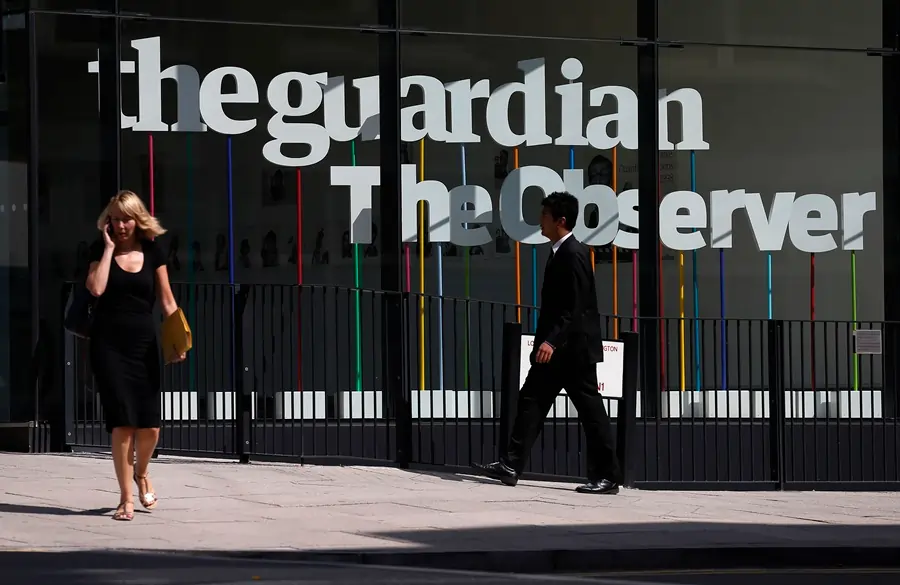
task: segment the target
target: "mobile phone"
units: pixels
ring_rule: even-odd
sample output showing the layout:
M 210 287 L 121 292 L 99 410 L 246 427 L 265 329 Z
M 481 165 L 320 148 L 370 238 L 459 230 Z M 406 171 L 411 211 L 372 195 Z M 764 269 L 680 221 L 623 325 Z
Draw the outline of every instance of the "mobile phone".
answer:
M 113 229 L 112 225 L 111 220 L 109 217 L 107 220 L 107 224 L 106 229 L 109 236 L 112 237 L 113 235 Z

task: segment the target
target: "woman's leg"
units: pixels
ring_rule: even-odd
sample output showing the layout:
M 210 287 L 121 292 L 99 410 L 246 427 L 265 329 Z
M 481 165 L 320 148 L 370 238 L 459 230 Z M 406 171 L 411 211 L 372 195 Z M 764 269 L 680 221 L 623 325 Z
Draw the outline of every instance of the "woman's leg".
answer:
M 156 502 L 155 492 L 149 478 L 148 467 L 158 441 L 160 428 L 142 428 L 135 431 L 135 440 L 136 462 L 134 472 L 134 477 L 139 489 L 139 495 L 142 505 L 147 508 L 151 508 L 155 506 Z
M 120 500 L 116 515 L 116 519 L 130 519 L 133 514 L 133 501 L 132 480 L 134 472 L 135 429 L 130 427 L 117 427 L 112 429 L 111 438 L 112 453 L 115 471 L 120 490 Z

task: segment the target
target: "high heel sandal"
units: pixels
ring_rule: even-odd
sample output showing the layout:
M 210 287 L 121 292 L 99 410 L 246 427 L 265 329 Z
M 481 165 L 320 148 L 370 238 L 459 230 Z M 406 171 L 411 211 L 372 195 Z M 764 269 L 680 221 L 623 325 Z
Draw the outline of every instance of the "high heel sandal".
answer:
M 133 506 L 133 502 L 121 502 L 117 508 L 112 518 L 113 520 L 118 521 L 132 521 L 134 516 Z M 130 505 L 132 509 L 129 513 L 128 508 Z
M 145 509 L 150 510 L 154 509 L 158 503 L 158 499 L 153 491 L 144 492 L 144 482 L 150 477 L 149 474 L 142 476 L 135 474 L 134 479 L 139 491 L 139 501 Z

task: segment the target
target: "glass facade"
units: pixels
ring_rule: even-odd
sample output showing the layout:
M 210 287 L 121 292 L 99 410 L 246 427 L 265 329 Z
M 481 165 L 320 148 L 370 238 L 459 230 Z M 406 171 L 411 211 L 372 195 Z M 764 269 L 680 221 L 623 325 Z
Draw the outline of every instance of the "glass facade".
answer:
M 29 175 L 34 169 L 29 156 L 29 127 L 28 40 L 25 14 L 8 12 L 2 15 L 2 29 L 0 39 L 0 421 L 7 421 L 17 414 L 30 413 L 34 399 L 34 386 L 31 382 L 31 353 L 29 349 L 37 337 L 33 329 L 31 294 L 29 244 L 30 216 L 28 192 Z
M 898 218 L 898 45 L 898 10 L 879 0 L 832 2 L 826 11 L 811 0 L 724 0 L 522 3 L 337 0 L 317 6 L 285 1 L 203 3 L 141 0 L 62 2 L 35 0 L 4 16 L 0 204 L 0 419 L 28 419 L 33 398 L 23 341 L 46 329 L 54 360 L 44 374 L 49 409 L 59 413 L 61 304 L 64 283 L 82 278 L 97 211 L 118 187 L 137 190 L 170 231 L 166 236 L 171 280 L 190 285 L 252 284 L 337 286 L 535 305 L 548 250 L 536 233 L 537 203 L 546 191 L 566 188 L 586 202 L 577 236 L 593 245 L 601 307 L 624 330 L 634 317 L 880 321 L 900 318 L 900 305 L 889 291 L 900 278 L 900 259 L 886 234 Z M 643 383 L 659 377 L 662 390 L 680 389 L 676 376 L 667 377 L 680 334 L 654 326 L 644 357 L 659 363 Z M 716 366 L 756 387 L 761 370 L 739 362 Z M 717 344 L 710 343 L 694 361 L 716 361 Z M 687 384 L 722 390 L 712 374 Z M 350 309 L 336 313 L 341 328 L 352 318 Z M 797 341 L 799 351 L 818 352 L 807 339 Z M 379 361 L 384 356 L 374 348 L 362 360 Z M 431 347 L 445 342 L 430 332 Z

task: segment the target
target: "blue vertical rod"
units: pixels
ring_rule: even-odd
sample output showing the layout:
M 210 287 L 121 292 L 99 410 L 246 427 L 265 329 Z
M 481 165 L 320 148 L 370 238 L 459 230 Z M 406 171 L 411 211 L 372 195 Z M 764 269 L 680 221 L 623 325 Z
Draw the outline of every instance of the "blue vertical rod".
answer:
M 466 315 L 464 357 L 464 382 L 465 390 L 469 391 L 469 347 L 471 318 L 469 301 L 471 289 L 470 283 L 471 261 L 469 247 L 463 247 L 462 251 L 464 255 L 464 297 L 466 300 Z M 466 157 L 466 153 L 465 144 L 460 144 L 461 156 L 462 186 L 467 184 Z M 467 210 L 470 205 L 466 204 Z M 465 224 L 467 229 L 469 224 Z
M 697 259 L 697 250 L 692 250 L 692 277 L 693 299 L 694 327 L 694 358 L 695 380 L 695 390 L 700 391 L 702 387 L 702 376 L 700 358 L 701 353 L 700 348 L 699 294 Z M 695 151 L 690 151 L 690 169 L 691 191 L 696 192 L 696 160 Z
M 235 251 L 234 226 L 233 191 L 233 168 L 232 145 L 232 137 L 228 136 L 227 141 L 227 189 L 228 235 L 229 251 L 228 255 L 229 267 L 229 281 L 231 296 L 231 320 L 232 324 L 231 345 L 231 372 L 232 392 L 237 392 L 236 380 L 237 376 L 236 365 L 237 357 L 236 353 L 235 334 L 239 325 L 236 321 L 235 292 L 235 261 L 234 257 Z M 235 400 L 239 399 L 235 394 Z

